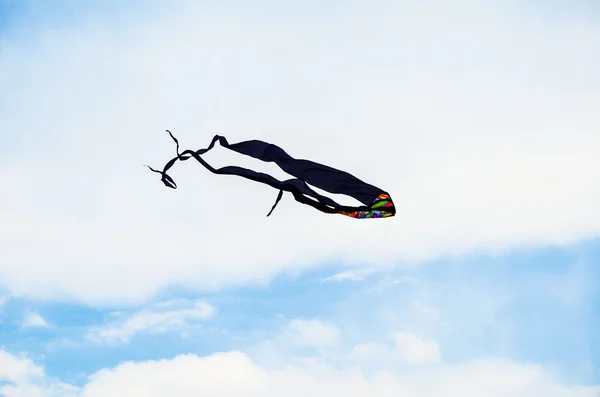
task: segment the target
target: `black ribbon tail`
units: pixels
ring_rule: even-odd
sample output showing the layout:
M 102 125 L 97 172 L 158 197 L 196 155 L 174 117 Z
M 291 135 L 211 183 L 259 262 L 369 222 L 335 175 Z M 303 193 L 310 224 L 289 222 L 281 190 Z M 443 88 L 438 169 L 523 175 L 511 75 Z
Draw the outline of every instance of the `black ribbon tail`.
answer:
M 161 174 L 161 180 L 165 186 L 166 186 L 176 190 L 177 186 L 174 180 L 167 174 L 163 171 L 156 170 L 151 167 L 147 165 L 146 165 L 151 171 L 157 173 Z
M 179 144 L 178 140 L 174 136 L 169 130 L 166 130 L 166 132 L 168 132 L 170 136 L 176 144 L 176 149 L 177 157 L 180 157 L 179 150 Z
M 215 135 L 208 147 L 194 151 L 190 150 L 180 151 L 179 141 L 170 131 L 166 130 L 176 145 L 177 156 L 170 160 L 161 171 L 149 167 L 151 171 L 161 174 L 161 180 L 167 187 L 177 189 L 175 182 L 167 173 L 177 161 L 183 161 L 193 158 L 212 173 L 222 175 L 234 175 L 271 186 L 279 191 L 276 201 L 267 215 L 269 217 L 281 200 L 284 191 L 290 192 L 298 202 L 309 205 L 318 210 L 330 214 L 340 213 L 358 218 L 367 217 L 386 217 L 395 215 L 395 207 L 389 195 L 375 186 L 369 184 L 344 171 L 307 160 L 297 159 L 291 156 L 278 146 L 258 140 L 252 140 L 229 144 L 223 136 Z M 228 166 L 216 169 L 206 162 L 201 156 L 213 148 L 217 141 L 223 147 L 243 155 L 249 156 L 265 162 L 274 162 L 285 172 L 291 175 L 296 179 L 281 181 L 267 174 L 236 166 Z M 310 185 L 333 194 L 344 194 L 352 197 L 364 205 L 358 206 L 352 206 L 340 205 L 330 198 L 312 190 Z M 380 204 L 381 210 L 373 205 L 382 200 L 390 201 Z
M 166 130 L 169 134 L 170 136 L 176 144 L 176 151 L 178 159 L 184 161 L 190 158 L 192 156 L 184 156 L 180 154 L 179 149 L 179 144 L 178 139 L 169 131 L 171 130 Z
M 277 198 L 269 213 L 268 212 L 267 217 L 269 217 L 272 213 L 273 211 L 276 207 L 282 198 L 283 194 L 283 190 L 280 190 L 278 194 Z

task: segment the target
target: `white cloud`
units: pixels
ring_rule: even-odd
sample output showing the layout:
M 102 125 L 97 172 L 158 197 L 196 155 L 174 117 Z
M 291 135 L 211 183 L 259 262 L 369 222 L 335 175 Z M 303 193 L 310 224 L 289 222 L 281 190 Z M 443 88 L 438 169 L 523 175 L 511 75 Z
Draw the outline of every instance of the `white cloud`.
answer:
M 509 396 L 520 397 L 596 397 L 600 391 L 598 387 L 569 386 L 561 384 L 540 367 L 504 361 L 476 361 L 460 365 L 445 365 L 433 368 L 399 372 L 382 371 L 368 378 L 356 367 L 341 369 L 328 366 L 317 366 L 294 364 L 272 369 L 262 368 L 241 352 L 225 352 L 202 357 L 191 354 L 183 355 L 167 360 L 122 363 L 111 369 L 104 369 L 92 375 L 81 389 L 59 382 L 52 383 L 43 373 L 43 369 L 28 361 L 21 376 L 8 379 L 12 383 L 0 387 L 0 395 L 8 397 L 61 397 L 65 396 L 96 397 L 110 395 L 116 397 L 165 397 L 175 395 L 182 397 L 204 395 L 218 397 L 297 396 L 342 394 L 352 397 L 378 396 L 433 397 L 451 396 L 478 397 L 483 395 L 491 397 Z M 23 360 L 8 355 L 8 361 L 0 352 L 0 364 L 22 365 Z
M 44 328 L 49 327 L 49 325 L 45 319 L 39 314 L 38 313 L 28 312 L 26 314 L 22 324 L 23 327 L 39 327 Z
M 389 358 L 391 351 L 389 347 L 382 343 L 378 342 L 365 342 L 354 346 L 350 354 L 352 357 L 361 359 L 366 358 L 376 357 L 380 360 L 383 358 Z
M 338 343 L 340 339 L 340 333 L 337 327 L 333 324 L 329 322 L 313 319 L 308 320 L 300 319 L 293 319 L 284 328 L 283 333 L 285 337 L 294 344 L 305 346 L 317 347 L 334 345 Z
M 249 397 L 310 396 L 343 395 L 351 397 L 381 396 L 430 397 L 454 396 L 471 397 L 487 396 L 492 397 L 508 396 L 515 397 L 596 397 L 600 389 L 591 387 L 574 387 L 562 385 L 552 378 L 540 367 L 503 361 L 476 361 L 461 365 L 445 365 L 433 368 L 399 372 L 383 371 L 368 378 L 356 367 L 341 369 L 320 365 L 287 365 L 273 369 L 266 369 L 259 366 L 241 352 L 228 352 L 205 357 L 182 355 L 169 360 L 124 363 L 114 368 L 101 371 L 92 376 L 90 382 L 83 388 L 82 397 L 97 397 L 109 395 L 116 397 L 159 397 L 175 395 L 182 397 L 204 395 L 219 397 Z
M 434 362 L 438 362 L 440 359 L 440 355 L 439 348 L 435 340 L 431 338 L 423 338 L 408 332 L 396 332 L 393 336 L 396 346 L 404 361 L 410 364 L 418 364 Z
M 284 365 L 293 357 L 301 356 L 305 359 L 311 359 L 306 357 L 307 351 L 319 352 L 317 354 L 339 355 L 344 349 L 341 331 L 333 322 L 319 319 L 306 319 L 296 318 L 286 322 L 271 335 L 266 331 L 262 331 L 259 338 L 246 347 L 245 351 L 262 365 L 273 367 Z
M 420 319 L 425 321 L 434 322 L 439 318 L 439 312 L 434 308 L 429 306 L 418 300 L 411 300 L 409 307 Z
M 53 379 L 47 376 L 43 368 L 37 365 L 30 359 L 26 357 L 13 355 L 3 350 L 0 350 L 0 396 L 5 397 L 76 397 L 77 388 L 68 384 Z
M 68 29 L 22 29 L 29 37 L 6 33 L 0 57 L 0 113 L 4 129 L 0 177 L 9 188 L 0 196 L 1 287 L 17 294 L 48 298 L 69 297 L 96 304 L 139 303 L 165 286 L 181 285 L 206 288 L 264 280 L 283 269 L 297 268 L 337 259 L 369 267 L 398 260 L 417 260 L 474 250 L 506 249 L 531 244 L 561 244 L 600 234 L 600 208 L 600 176 L 600 98 L 592 94 L 600 89 L 597 46 L 600 41 L 599 27 L 574 18 L 560 24 L 540 18 L 516 17 L 507 2 L 437 2 L 433 4 L 396 2 L 357 3 L 315 19 L 297 15 L 292 5 L 265 13 L 262 5 L 245 6 L 237 15 L 208 10 L 192 1 L 155 9 L 149 6 L 135 19 L 103 22 L 102 17 L 78 20 Z M 239 178 L 218 177 L 191 163 L 177 166 L 172 175 L 181 186 L 176 192 L 166 188 L 142 164 L 163 165 L 175 152 L 163 129 L 170 128 L 185 147 L 204 147 L 216 131 L 235 141 L 260 138 L 280 145 L 293 155 L 329 163 L 390 191 L 398 206 L 398 218 L 367 223 L 319 213 L 286 196 L 272 217 L 265 218 L 277 192 Z M 258 164 L 218 149 L 207 158 L 218 166 L 230 162 L 272 172 L 273 164 Z
M 124 317 L 105 325 L 91 329 L 86 336 L 88 340 L 100 343 L 123 343 L 127 342 L 138 333 L 163 333 L 177 331 L 184 332 L 190 327 L 210 317 L 215 311 L 214 307 L 203 301 L 187 302 L 189 301 L 169 301 L 154 305 L 151 309 L 145 309 Z
M 43 369 L 35 365 L 32 360 L 25 357 L 17 357 L 3 350 L 0 350 L 0 380 L 4 381 L 15 382 L 23 380 L 29 377 L 38 377 L 44 374 Z
M 355 270 L 342 271 L 331 276 L 324 278 L 322 282 L 337 281 L 343 281 L 347 280 L 354 281 L 361 281 L 367 276 L 373 273 L 375 271 L 372 269 L 359 269 Z
M 364 366 L 373 366 L 376 368 L 406 368 L 410 366 L 429 364 L 435 364 L 441 362 L 441 354 L 440 349 L 435 339 L 428 337 L 423 337 L 414 333 L 401 331 L 397 331 L 392 334 L 392 344 L 390 345 L 381 342 L 373 341 L 360 343 L 353 347 L 348 358 Z
M 600 386 L 586 386 L 565 384 L 542 366 L 495 359 L 473 360 L 455 364 L 440 362 L 435 341 L 406 333 L 395 333 L 394 337 L 397 343 L 391 350 L 378 343 L 366 343 L 353 349 L 355 356 L 370 356 L 384 361 L 390 352 L 399 352 L 413 362 L 435 364 L 398 367 L 386 364 L 376 371 L 366 371 L 360 361 L 350 361 L 334 364 L 328 363 L 327 354 L 300 359 L 292 357 L 278 364 L 267 366 L 259 364 L 251 355 L 238 351 L 221 352 L 205 356 L 182 354 L 170 359 L 122 362 L 113 368 L 105 368 L 91 375 L 80 388 L 48 377 L 43 368 L 29 359 L 0 351 L 0 397 L 97 397 L 109 395 L 116 397 L 165 397 L 175 395 L 183 397 L 202 395 L 217 397 L 265 397 L 321 395 L 345 395 L 349 397 L 381 396 L 428 397 L 456 396 L 467 397 L 487 396 L 492 397 L 596 397 L 600 391 Z M 406 354 L 407 344 L 413 350 Z

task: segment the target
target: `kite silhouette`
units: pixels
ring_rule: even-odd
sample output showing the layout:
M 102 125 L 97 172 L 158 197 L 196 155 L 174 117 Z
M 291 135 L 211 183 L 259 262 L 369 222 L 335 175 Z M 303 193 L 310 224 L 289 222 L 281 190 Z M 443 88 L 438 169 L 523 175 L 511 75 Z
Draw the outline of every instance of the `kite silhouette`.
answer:
M 156 170 L 148 166 L 151 171 L 161 174 L 161 179 L 165 186 L 176 189 L 178 185 L 166 172 L 178 161 L 184 161 L 193 158 L 214 174 L 225 175 L 235 175 L 271 186 L 279 191 L 276 201 L 267 216 L 270 216 L 282 197 L 284 192 L 290 192 L 298 202 L 305 204 L 325 213 L 332 214 L 339 214 L 358 219 L 386 218 L 394 216 L 396 212 L 394 204 L 389 194 L 381 189 L 362 181 L 349 173 L 321 164 L 308 160 L 293 158 L 278 146 L 258 140 L 251 140 L 230 144 L 224 136 L 215 135 L 207 148 L 194 151 L 186 150 L 180 153 L 178 141 L 168 129 L 167 131 L 176 144 L 177 156 L 167 162 L 162 171 Z M 224 148 L 267 162 L 275 162 L 281 169 L 296 178 L 281 181 L 267 174 L 236 166 L 226 166 L 216 170 L 200 156 L 213 148 L 217 140 Z M 362 203 L 362 206 L 353 206 L 341 205 L 330 198 L 322 195 L 313 190 L 309 185 L 313 186 L 333 194 L 342 194 L 352 197 Z

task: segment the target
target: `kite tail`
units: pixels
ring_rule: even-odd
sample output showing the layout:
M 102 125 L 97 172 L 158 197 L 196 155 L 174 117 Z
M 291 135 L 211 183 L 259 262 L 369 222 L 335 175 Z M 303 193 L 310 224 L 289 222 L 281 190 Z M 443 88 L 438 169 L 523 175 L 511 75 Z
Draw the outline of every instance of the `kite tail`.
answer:
M 178 155 L 167 163 L 162 171 L 156 170 L 151 167 L 146 165 L 151 171 L 161 174 L 161 181 L 168 187 L 175 189 L 178 188 L 173 178 L 168 175 L 167 172 L 175 163 L 178 160 L 183 161 L 187 160 L 193 156 L 185 156 L 179 152 L 179 143 L 176 137 L 168 130 L 166 130 L 176 145 L 176 154 Z
M 175 182 L 166 172 L 153 169 L 153 168 L 147 165 L 146 166 L 152 171 L 161 174 L 161 180 L 165 185 L 166 186 L 174 189 L 178 188 Z

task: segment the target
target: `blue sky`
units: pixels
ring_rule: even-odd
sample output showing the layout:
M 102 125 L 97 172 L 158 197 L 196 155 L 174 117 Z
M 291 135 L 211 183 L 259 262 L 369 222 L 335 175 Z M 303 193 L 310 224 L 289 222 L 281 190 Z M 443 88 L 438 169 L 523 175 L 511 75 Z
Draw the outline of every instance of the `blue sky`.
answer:
M 0 396 L 268 396 L 344 395 L 594 397 L 600 393 L 600 196 L 598 108 L 600 28 L 592 2 L 576 2 L 570 7 L 533 2 L 438 2 L 378 1 L 367 8 L 360 2 L 245 3 L 161 2 L 51 2 L 1 1 L 0 46 L 0 176 L 5 183 L 0 206 Z M 166 129 L 174 131 L 183 147 L 204 147 L 215 132 L 227 136 L 230 142 L 258 138 L 278 144 L 292 154 L 340 167 L 390 191 L 399 209 L 396 218 L 364 222 L 321 214 L 285 196 L 274 215 L 264 218 L 275 197 L 271 189 L 233 178 L 217 177 L 187 163 L 173 172 L 180 189 L 169 191 L 142 164 L 160 165 L 174 154 Z M 206 155 L 210 163 L 243 165 L 285 177 L 274 167 L 217 150 Z
M 2 321 L 4 345 L 14 351 L 27 351 L 43 359 L 49 375 L 81 383 L 86 380 L 80 376 L 128 360 L 156 360 L 187 351 L 204 356 L 215 352 L 244 348 L 274 334 L 291 318 L 316 318 L 331 321 L 350 330 L 347 343 L 356 343 L 365 338 L 385 339 L 387 330 L 406 321 L 416 328 L 436 337 L 443 349 L 445 360 L 451 363 L 472 359 L 484 355 L 496 355 L 516 360 L 540 362 L 552 368 L 569 383 L 596 384 L 599 376 L 598 315 L 598 255 L 600 244 L 594 240 L 570 249 L 549 248 L 516 253 L 496 258 L 478 256 L 427 263 L 416 269 L 365 275 L 363 280 L 326 280 L 333 275 L 342 274 L 343 270 L 329 267 L 295 276 L 280 276 L 266 286 L 239 288 L 203 295 L 184 293 L 179 290 L 161 292 L 159 302 L 170 298 L 189 299 L 204 299 L 219 308 L 219 314 L 195 330 L 193 336 L 182 338 L 175 329 L 163 335 L 151 335 L 141 332 L 126 343 L 107 346 L 85 340 L 86 332 L 92 327 L 105 323 L 114 311 L 69 303 L 39 302 L 13 297 L 4 303 Z M 417 322 L 410 308 L 416 301 L 441 315 L 434 325 L 422 320 Z M 49 327 L 23 328 L 24 314 L 38 313 L 48 322 Z M 127 309 L 125 313 L 137 312 L 138 307 Z

